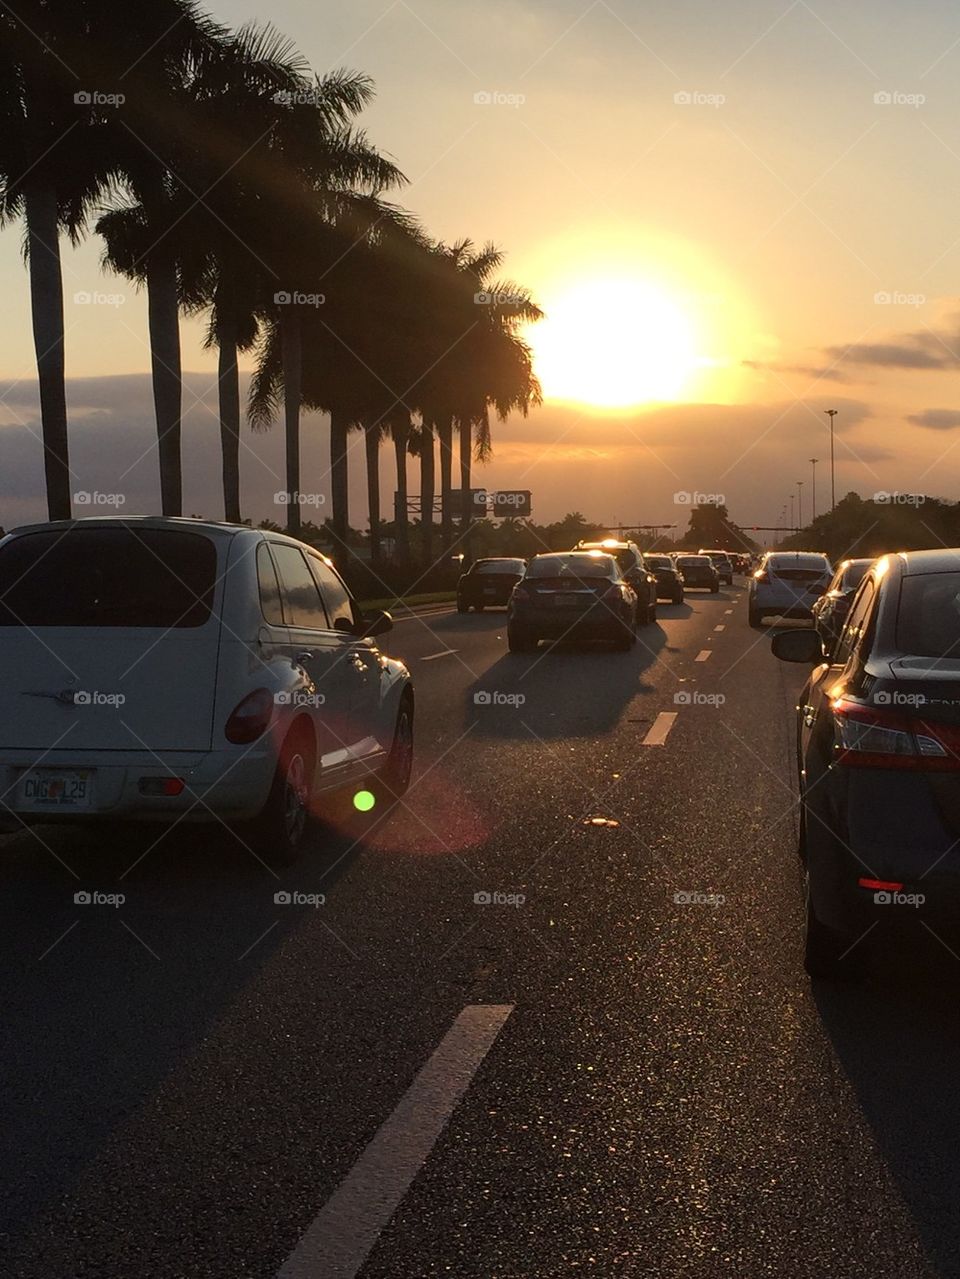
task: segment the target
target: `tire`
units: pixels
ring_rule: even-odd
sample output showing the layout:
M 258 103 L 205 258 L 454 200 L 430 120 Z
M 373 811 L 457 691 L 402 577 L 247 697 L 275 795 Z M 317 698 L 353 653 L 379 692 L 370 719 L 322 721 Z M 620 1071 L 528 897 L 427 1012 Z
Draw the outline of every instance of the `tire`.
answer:
M 470 606 L 465 602 L 459 599 L 457 601 L 457 612 L 461 614 L 467 614 L 470 610 Z
M 525 631 L 508 626 L 507 630 L 508 648 L 511 653 L 530 653 L 536 650 L 538 640 Z
M 380 775 L 380 780 L 386 792 L 387 799 L 399 799 L 408 789 L 412 772 L 414 748 L 413 726 L 414 718 L 414 708 L 412 698 L 407 694 L 402 697 L 398 711 L 393 740 L 387 762 Z
M 710 593 L 717 594 L 719 591 L 719 584 L 713 584 L 710 588 Z
M 298 731 L 295 726 L 283 744 L 268 798 L 262 811 L 251 825 L 249 833 L 255 849 L 274 865 L 289 866 L 296 862 L 303 849 L 311 816 L 312 782 L 314 763 L 313 746 L 306 731 Z
M 856 940 L 827 927 L 817 917 L 813 908 L 809 886 L 809 875 L 804 873 L 805 902 L 804 969 L 811 978 L 839 981 L 852 981 L 863 977 L 864 967 L 861 956 L 854 953 L 848 953 Z
M 763 630 L 763 613 L 758 609 L 751 602 L 748 607 L 748 621 L 749 625 L 752 629 Z
M 482 603 L 475 606 L 475 610 L 478 614 L 483 612 L 485 607 Z
M 684 603 L 684 597 L 683 593 L 679 593 L 672 598 L 672 603 L 675 605 L 679 605 Z
M 657 619 L 657 605 L 655 601 L 648 606 L 646 620 L 646 624 L 651 625 L 656 623 Z
M 625 623 L 622 626 L 619 633 L 613 637 L 613 644 L 615 651 L 622 652 L 629 652 L 637 642 L 636 628 Z

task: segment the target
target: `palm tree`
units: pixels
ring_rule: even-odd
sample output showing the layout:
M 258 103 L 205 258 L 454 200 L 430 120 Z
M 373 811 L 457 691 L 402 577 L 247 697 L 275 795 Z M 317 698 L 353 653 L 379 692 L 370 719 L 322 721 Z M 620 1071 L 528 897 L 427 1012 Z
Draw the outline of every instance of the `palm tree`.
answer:
M 0 7 L 0 226 L 22 218 L 25 224 L 25 256 L 29 269 L 32 323 L 37 364 L 48 513 L 51 520 L 71 517 L 71 492 L 65 387 L 63 290 L 59 238 L 65 232 L 74 243 L 80 238 L 89 209 L 99 196 L 106 178 L 97 166 L 91 104 L 75 100 L 86 61 L 79 58 L 90 49 L 91 28 L 86 6 L 31 6 L 23 19 L 15 2 Z

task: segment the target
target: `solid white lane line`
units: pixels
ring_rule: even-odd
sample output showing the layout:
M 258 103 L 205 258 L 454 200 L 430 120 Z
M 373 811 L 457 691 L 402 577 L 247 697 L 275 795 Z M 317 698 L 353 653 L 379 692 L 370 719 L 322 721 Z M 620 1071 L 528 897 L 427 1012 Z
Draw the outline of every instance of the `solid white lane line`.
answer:
M 430 661 L 459 652 L 459 650 L 447 649 L 431 655 L 425 656 L 420 659 L 422 661 Z
M 469 1005 L 464 1008 L 389 1117 L 378 1130 L 345 1179 L 317 1215 L 279 1271 L 277 1279 L 354 1279 L 431 1151 L 442 1130 L 513 1009 L 514 1005 Z
M 698 654 L 694 661 L 701 662 L 708 660 L 712 654 L 712 650 L 701 650 Z
M 645 746 L 663 746 L 678 716 L 678 712 L 659 712 L 654 722 L 641 744 Z
M 725 624 L 719 624 L 714 627 L 714 632 L 721 632 L 725 631 Z

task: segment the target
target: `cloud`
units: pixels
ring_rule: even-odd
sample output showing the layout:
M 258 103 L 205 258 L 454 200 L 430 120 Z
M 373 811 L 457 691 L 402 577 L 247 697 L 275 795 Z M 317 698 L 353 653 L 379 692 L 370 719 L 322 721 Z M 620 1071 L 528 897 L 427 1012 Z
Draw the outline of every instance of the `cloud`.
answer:
M 888 342 L 876 343 L 854 343 L 848 346 L 835 346 L 826 348 L 824 354 L 831 360 L 841 365 L 848 364 L 886 368 L 936 370 L 954 370 L 960 367 L 960 314 L 953 313 L 939 331 L 931 328 L 898 335 Z
M 831 365 L 818 366 L 798 364 L 794 365 L 781 363 L 744 360 L 742 366 L 761 372 L 771 372 L 802 376 L 817 380 L 826 380 L 843 383 L 852 380 L 840 369 Z
M 934 430 L 945 431 L 960 427 L 960 411 L 948 409 L 929 409 L 920 413 L 908 415 L 906 420 L 913 424 Z

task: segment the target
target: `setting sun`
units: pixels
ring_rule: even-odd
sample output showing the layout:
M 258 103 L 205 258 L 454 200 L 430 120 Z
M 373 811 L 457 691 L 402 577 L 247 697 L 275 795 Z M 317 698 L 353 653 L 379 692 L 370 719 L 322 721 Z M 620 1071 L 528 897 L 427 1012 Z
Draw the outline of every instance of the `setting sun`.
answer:
M 571 285 L 545 304 L 546 318 L 530 336 L 538 370 L 547 397 L 580 402 L 606 408 L 675 401 L 689 391 L 702 363 L 698 350 L 698 336 L 694 319 L 663 288 L 646 280 L 602 278 Z

